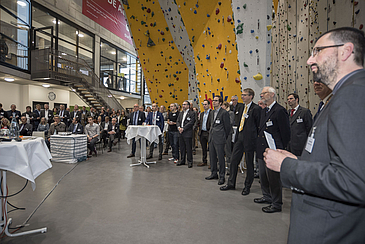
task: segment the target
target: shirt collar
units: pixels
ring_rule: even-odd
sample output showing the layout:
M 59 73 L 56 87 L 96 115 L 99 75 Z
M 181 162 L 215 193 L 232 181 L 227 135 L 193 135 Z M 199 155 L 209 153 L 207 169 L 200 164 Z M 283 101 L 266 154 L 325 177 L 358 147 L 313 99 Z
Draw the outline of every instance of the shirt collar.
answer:
M 323 100 L 322 99 L 323 103 L 326 103 L 330 96 L 334 94 L 332 93 L 328 94 Z
M 269 112 L 275 104 L 276 102 L 275 100 L 271 105 L 267 107 L 268 109 Z
M 209 113 L 211 109 L 209 108 L 208 110 L 204 111 L 204 114 L 209 114 Z

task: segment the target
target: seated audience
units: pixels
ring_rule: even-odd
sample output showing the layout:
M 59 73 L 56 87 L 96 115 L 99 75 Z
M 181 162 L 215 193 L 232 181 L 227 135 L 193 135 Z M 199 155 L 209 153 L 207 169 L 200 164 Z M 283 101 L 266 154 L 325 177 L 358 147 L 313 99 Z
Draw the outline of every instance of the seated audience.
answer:
M 50 141 L 50 138 L 49 138 L 51 135 L 55 135 L 59 133 L 57 132 L 66 132 L 66 124 L 62 122 L 61 123 L 61 119 L 59 115 L 55 115 L 54 117 L 54 121 L 51 125 L 49 129 L 48 138 L 48 141 Z
M 31 106 L 26 106 L 26 112 L 23 113 L 22 116 L 25 116 L 27 120 L 28 125 L 29 124 L 32 124 L 33 126 L 34 117 L 33 113 L 31 111 Z
M 89 117 L 88 119 L 88 123 L 85 127 L 85 134 L 87 135 L 89 152 L 89 157 L 91 157 L 93 152 L 95 153 L 95 156 L 97 156 L 96 148 L 95 147 L 95 143 L 99 140 L 100 130 L 100 126 L 94 123 L 92 117 Z
M 108 145 L 109 149 L 108 152 L 111 152 L 112 150 L 112 142 L 115 146 L 117 142 L 116 139 L 118 139 L 120 134 L 119 129 L 119 125 L 116 123 L 117 119 L 115 118 L 113 118 L 111 124 L 109 124 L 108 129 L 108 134 L 109 140 Z
M 104 148 L 106 148 L 107 145 L 106 144 L 107 133 L 110 122 L 109 121 L 109 116 L 106 116 L 105 119 L 105 121 L 101 123 L 101 131 L 100 129 L 101 136 L 101 140 L 102 138 Z
M 27 118 L 25 116 L 21 116 L 21 122 L 22 122 L 19 126 L 19 135 L 22 136 L 31 136 L 32 134 L 32 125 L 27 122 Z
M 45 117 L 42 117 L 40 121 L 40 123 L 37 128 L 37 131 L 45 131 L 45 135 L 47 135 L 49 129 L 49 125 L 46 120 Z
M 18 123 L 19 123 L 19 118 L 20 120 L 21 115 L 20 111 L 16 110 L 16 105 L 14 104 L 11 105 L 11 110 L 7 111 L 6 116 L 10 122 L 13 118 L 13 116 L 15 117 Z
M 78 122 L 77 118 L 73 118 L 71 125 L 68 127 L 68 131 L 71 132 L 73 133 L 71 134 L 82 134 L 84 133 L 83 126 Z

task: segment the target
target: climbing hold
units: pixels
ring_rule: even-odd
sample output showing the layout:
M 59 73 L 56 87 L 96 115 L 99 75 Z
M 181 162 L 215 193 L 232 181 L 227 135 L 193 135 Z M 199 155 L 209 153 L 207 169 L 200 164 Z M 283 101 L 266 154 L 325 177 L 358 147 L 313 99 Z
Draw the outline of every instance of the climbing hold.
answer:
M 236 83 L 239 83 L 240 82 L 239 78 L 236 77 L 235 80 Z
M 244 61 L 244 67 L 248 67 L 248 66 Z
M 220 11 L 219 8 L 216 8 L 216 12 L 215 10 L 216 15 L 218 15 Z
M 227 18 L 227 22 L 231 22 L 232 21 L 232 17 L 229 15 Z
M 267 29 L 269 32 L 272 28 L 272 25 L 267 25 Z
M 244 3 L 243 8 L 246 9 L 247 5 L 245 4 Z
M 225 67 L 224 66 L 224 62 L 221 62 L 220 67 L 221 68 Z
M 222 46 L 221 42 L 217 47 L 217 49 L 221 50 Z
M 255 75 L 252 77 L 256 80 L 260 80 L 264 78 L 263 77 L 261 73 L 259 73 Z

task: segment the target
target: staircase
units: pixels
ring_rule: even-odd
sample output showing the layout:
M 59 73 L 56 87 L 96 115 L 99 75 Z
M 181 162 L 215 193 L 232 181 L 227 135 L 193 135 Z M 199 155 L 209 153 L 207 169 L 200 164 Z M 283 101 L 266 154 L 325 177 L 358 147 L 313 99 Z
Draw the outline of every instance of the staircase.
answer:
M 116 110 L 124 108 L 122 106 L 118 101 L 103 84 L 85 60 L 50 48 L 44 49 L 32 50 L 31 57 L 31 76 L 32 80 L 40 81 L 50 83 L 67 86 L 81 99 L 90 107 L 93 107 L 99 110 L 103 107 L 108 108 L 113 108 Z

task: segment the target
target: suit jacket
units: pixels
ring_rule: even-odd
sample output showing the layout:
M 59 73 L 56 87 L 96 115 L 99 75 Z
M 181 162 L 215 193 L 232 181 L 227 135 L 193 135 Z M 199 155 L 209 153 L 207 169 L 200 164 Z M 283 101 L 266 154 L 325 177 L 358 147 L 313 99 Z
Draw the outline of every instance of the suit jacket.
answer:
M 13 114 L 12 110 L 10 110 L 6 112 L 6 116 L 9 121 L 11 122 Z M 20 111 L 16 110 L 14 111 L 18 124 L 21 116 L 21 115 Z
M 70 113 L 66 110 L 62 111 L 65 113 L 63 115 L 64 119 L 61 118 L 61 123 L 62 122 L 63 122 L 67 125 L 69 123 L 70 119 Z M 61 117 L 61 111 L 62 113 L 61 109 L 58 113 L 59 116 Z
M 225 144 L 227 139 L 231 132 L 232 127 L 231 126 L 229 113 L 221 107 L 215 119 L 214 121 L 214 110 L 211 119 L 211 125 L 209 133 L 208 143 L 214 142 L 216 144 Z
M 178 135 L 187 138 L 192 138 L 193 136 L 193 127 L 195 123 L 196 118 L 195 117 L 196 113 L 194 111 L 188 110 L 187 114 L 184 121 L 183 120 L 184 111 L 182 111 L 180 112 L 177 120 L 176 123 L 177 128 L 183 128 L 183 132 L 180 134 Z M 182 125 L 183 123 L 183 127 Z
M 242 117 L 238 115 L 243 113 L 242 112 L 244 108 L 244 104 L 240 103 L 237 103 L 235 110 L 233 105 L 230 106 L 230 110 L 234 112 L 235 116 L 235 124 L 233 125 L 238 126 L 239 126 L 241 118 Z
M 49 124 L 53 122 L 53 111 L 49 110 L 48 111 L 48 115 L 46 119 L 47 120 Z M 41 110 L 41 118 L 44 117 L 45 117 L 45 110 L 43 110 L 45 109 Z
M 142 125 L 143 123 L 144 121 L 145 123 L 146 117 L 144 112 L 142 112 L 138 111 L 138 114 L 137 125 Z M 135 125 L 133 119 L 134 121 L 134 116 L 136 112 L 131 112 L 133 113 L 130 113 L 129 117 L 130 119 L 130 123 L 128 124 L 132 125 Z
M 213 115 L 213 110 L 210 109 L 207 120 L 206 125 L 207 132 L 209 132 L 211 124 L 211 122 L 212 118 L 211 118 Z M 199 136 L 200 136 L 202 132 L 202 128 L 203 122 L 204 112 L 201 112 L 199 116 Z
M 0 120 L 5 117 L 6 117 L 6 111 L 5 111 L 2 109 L 0 109 Z
M 164 119 L 163 114 L 158 111 L 157 110 L 156 119 L 156 124 L 160 129 L 161 132 L 163 132 L 164 126 Z M 146 124 L 152 125 L 153 123 L 153 112 L 150 112 L 147 117 L 145 121 Z
M 66 124 L 62 122 L 59 123 L 59 124 L 55 126 L 53 122 L 50 126 L 50 128 L 48 133 L 48 137 L 49 137 L 54 134 L 55 130 L 57 130 L 57 134 L 59 132 L 66 132 Z
M 76 114 L 76 119 L 79 123 L 81 119 L 81 112 L 79 111 L 72 111 L 70 114 L 70 120 L 72 121 L 75 116 L 75 112 Z
M 268 113 L 266 113 L 266 109 L 263 109 L 261 112 L 260 124 L 259 129 L 257 145 L 257 155 L 256 153 L 257 158 L 262 159 L 265 149 L 269 147 L 267 143 L 265 138 L 264 131 L 270 133 L 275 141 L 276 147 L 278 149 L 285 149 L 290 141 L 290 128 L 288 114 L 285 108 L 280 105 L 276 102 Z
M 262 110 L 261 107 L 256 104 L 252 102 L 247 113 L 247 118 L 245 118 L 245 122 L 243 128 L 241 132 L 239 132 L 239 128 L 240 124 L 237 125 L 237 130 L 235 140 L 235 142 L 239 139 L 243 140 L 243 144 L 244 146 L 243 151 L 248 152 L 252 151 L 256 151 L 257 139 L 258 135 L 258 131 L 260 124 L 260 119 Z M 244 109 L 240 114 L 240 120 L 241 120 Z
M 68 127 L 68 131 L 71 132 L 73 133 L 71 134 L 83 134 L 84 130 L 82 125 L 78 123 L 77 123 L 75 132 L 73 132 L 74 130 L 75 125 L 74 123 L 70 123 L 72 124 Z
M 35 110 L 33 112 L 33 125 L 35 129 L 37 129 L 41 119 L 41 111 Z
M 24 136 L 31 136 L 32 134 L 33 126 L 31 124 L 27 123 L 26 123 L 23 127 L 21 123 L 19 126 L 19 135 Z
M 297 111 L 296 112 L 292 117 L 289 115 L 289 124 L 290 122 L 291 130 L 291 137 L 288 148 L 292 153 L 302 151 L 304 147 L 307 140 L 308 135 L 312 126 L 312 115 L 309 109 L 299 106 Z M 290 110 L 288 110 L 288 112 L 290 115 Z M 301 155 L 296 155 L 299 156 Z
M 114 131 L 117 133 L 115 134 L 118 138 L 120 133 L 119 125 L 120 124 L 116 123 Z M 110 123 L 108 127 L 108 132 L 112 131 L 112 123 Z
M 293 189 L 290 219 L 290 225 L 288 243 L 363 243 L 365 239 L 365 203 L 365 168 L 362 154 L 364 150 L 365 136 L 364 124 L 365 116 L 364 110 L 365 104 L 363 97 L 365 90 L 365 69 L 351 75 L 337 91 L 329 102 L 323 109 L 314 123 L 310 135 L 314 134 L 314 143 L 311 153 L 304 149 L 300 160 L 286 158 L 283 162 L 281 168 L 281 179 L 283 186 Z

